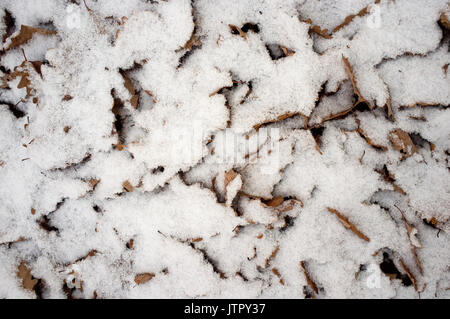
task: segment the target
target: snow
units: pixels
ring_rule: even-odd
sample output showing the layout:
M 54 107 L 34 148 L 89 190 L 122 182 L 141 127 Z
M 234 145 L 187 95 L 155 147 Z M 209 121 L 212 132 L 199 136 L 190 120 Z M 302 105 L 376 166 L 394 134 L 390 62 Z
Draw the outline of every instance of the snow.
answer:
M 441 17 L 449 13 L 448 0 L 320 0 L 227 0 L 109 1 L 3 0 L 0 5 L 0 275 L 0 298 L 449 298 L 450 220 L 450 182 L 449 175 L 450 121 L 449 36 Z M 21 26 L 37 28 L 28 35 Z

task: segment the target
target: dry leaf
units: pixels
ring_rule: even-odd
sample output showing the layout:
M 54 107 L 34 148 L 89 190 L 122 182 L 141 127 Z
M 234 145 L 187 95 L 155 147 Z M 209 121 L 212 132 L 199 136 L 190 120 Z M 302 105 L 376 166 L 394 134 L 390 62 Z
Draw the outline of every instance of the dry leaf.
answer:
M 134 86 L 130 78 L 126 75 L 125 71 L 120 71 L 120 73 L 122 76 L 124 80 L 124 84 L 125 88 L 129 91 L 130 95 L 132 96 L 130 100 L 130 104 L 136 109 L 138 105 L 139 101 L 139 93 L 136 91 Z
M 21 29 L 17 35 L 11 38 L 11 42 L 5 49 L 5 51 L 8 50 L 12 49 L 28 42 L 32 38 L 35 33 L 43 35 L 53 35 L 57 34 L 57 32 L 52 30 L 46 30 L 24 25 L 21 25 Z
M 280 196 L 281 197 L 275 197 L 272 199 L 268 201 L 264 201 L 260 202 L 265 206 L 272 207 L 277 207 L 281 205 L 284 201 L 284 198 Z
M 353 14 L 346 17 L 343 23 L 334 28 L 333 33 L 337 32 L 352 22 L 355 17 L 362 17 L 369 14 L 370 13 L 369 6 L 366 6 L 366 7 L 360 10 L 357 14 Z M 375 0 L 375 2 L 373 3 L 377 4 L 381 1 L 379 0 Z
M 330 208 L 328 206 L 328 211 L 331 213 L 336 215 L 340 221 L 344 226 L 345 227 L 350 230 L 360 238 L 368 242 L 370 242 L 370 239 L 356 228 L 357 227 L 353 224 L 344 216 L 338 211 L 336 209 Z
M 227 187 L 230 182 L 232 182 L 237 176 L 239 174 L 232 169 L 231 170 L 225 173 L 224 184 L 225 188 Z
M 357 102 L 353 105 L 355 106 L 361 103 L 367 103 L 367 102 L 362 96 L 357 86 L 356 79 L 350 64 L 347 58 L 342 55 L 342 58 L 344 62 L 345 68 L 350 79 L 353 87 L 354 93 L 358 98 Z
M 135 276 L 134 280 L 136 284 L 143 284 L 149 281 L 156 276 L 155 275 L 154 273 L 143 273 Z
M 368 136 L 360 126 L 360 121 L 357 117 L 356 119 L 356 122 L 358 126 L 357 132 L 359 133 L 359 134 L 368 144 L 376 149 L 383 151 L 387 151 L 388 148 L 387 147 L 383 145 L 377 144 Z
M 401 266 L 404 270 L 409 278 L 413 284 L 415 290 L 418 291 L 418 288 L 416 279 L 409 269 L 405 264 L 401 258 L 399 261 Z
M 331 39 L 332 37 L 333 36 L 328 33 L 328 29 L 323 29 L 319 26 L 317 25 L 313 25 L 312 20 L 308 18 L 304 21 L 301 21 L 311 25 L 310 27 L 310 31 L 311 31 L 322 37 L 326 39 Z
M 126 247 L 129 249 L 133 249 L 134 245 L 134 239 L 130 239 L 126 244 Z
M 306 266 L 304 261 L 300 261 L 299 264 L 299 265 L 301 269 L 304 274 L 306 281 L 309 287 L 310 287 L 317 295 L 319 291 L 316 284 L 315 283 L 311 278 L 309 275 L 308 270 L 307 272 Z
M 134 188 L 131 183 L 128 180 L 124 182 L 123 183 L 122 185 L 124 189 L 128 192 L 133 192 Z
M 291 56 L 293 56 L 295 53 L 295 51 L 289 49 L 283 46 L 280 46 L 281 49 L 286 57 Z
M 282 278 L 280 273 L 278 269 L 274 267 L 272 270 L 272 271 L 279 279 L 280 284 L 284 285 L 284 280 Z
M 414 227 L 409 224 L 403 212 L 395 205 L 397 209 L 401 214 L 406 227 L 409 240 L 411 245 L 411 249 L 414 259 L 419 270 L 421 275 L 423 275 L 423 269 L 422 264 L 417 254 L 416 248 L 422 248 L 422 246 L 420 242 L 416 236 L 418 232 L 417 228 Z
M 418 151 L 416 147 L 408 133 L 400 129 L 395 129 L 389 133 L 389 139 L 396 150 L 402 153 L 407 157 L 412 155 Z
M 22 278 L 22 286 L 26 289 L 32 291 L 38 282 L 38 279 L 34 278 L 31 273 L 31 270 L 29 269 L 24 261 L 23 261 L 19 264 L 18 269 L 17 275 L 21 280 Z
M 265 260 L 265 268 L 267 268 L 272 260 L 275 258 L 279 250 L 279 246 L 277 246 L 272 252 L 270 256 Z
M 246 34 L 247 33 L 243 32 L 241 28 L 237 26 L 230 24 L 229 25 L 230 29 L 236 33 L 237 33 L 245 40 L 247 39 Z
M 440 23 L 448 30 L 450 30 L 450 25 L 449 16 L 448 18 L 449 13 L 443 12 L 440 17 Z

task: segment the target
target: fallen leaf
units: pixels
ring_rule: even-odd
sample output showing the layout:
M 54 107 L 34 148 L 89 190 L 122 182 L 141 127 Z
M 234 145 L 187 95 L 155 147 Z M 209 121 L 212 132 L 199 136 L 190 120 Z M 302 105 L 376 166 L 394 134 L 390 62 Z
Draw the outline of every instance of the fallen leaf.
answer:
M 227 187 L 230 182 L 232 182 L 237 176 L 239 174 L 232 169 L 231 170 L 225 173 L 224 184 L 225 188 Z
M 449 16 L 448 18 L 449 13 L 443 12 L 442 13 L 440 17 L 440 23 L 448 30 L 450 30 L 450 23 Z
M 21 27 L 19 33 L 15 36 L 11 38 L 11 42 L 10 43 L 4 50 L 6 51 L 14 48 L 26 43 L 30 40 L 31 40 L 34 34 L 49 35 L 53 35 L 57 34 L 57 32 L 53 30 L 49 30 L 41 29 L 25 25 L 21 25 Z
M 362 17 L 367 15 L 370 13 L 369 6 L 366 6 L 366 7 L 362 9 L 356 14 L 354 14 L 347 16 L 343 22 L 334 28 L 333 33 L 337 32 L 343 28 L 348 25 L 352 22 L 354 18 L 358 17 Z M 381 1 L 379 0 L 375 0 L 375 2 L 373 3 L 377 4 Z
M 412 273 L 409 269 L 405 264 L 401 258 L 399 261 L 401 266 L 404 270 L 409 278 L 413 284 L 415 290 L 418 291 L 417 281 L 413 274 Z
M 311 278 L 306 268 L 305 262 L 300 260 L 299 265 L 305 277 L 307 283 L 310 288 L 317 294 L 319 293 L 319 291 L 316 284 L 315 283 Z
M 149 281 L 156 276 L 155 275 L 154 273 L 143 273 L 135 276 L 134 280 L 136 284 L 141 285 L 139 284 L 143 284 Z
M 280 284 L 284 285 L 284 281 L 281 276 L 281 275 L 278 269 L 274 267 L 273 269 L 272 267 L 272 271 L 279 279 Z
M 409 134 L 406 132 L 398 128 L 394 130 L 389 133 L 389 139 L 396 150 L 402 153 L 407 157 L 412 155 L 418 151 Z
M 361 103 L 367 103 L 367 102 L 362 96 L 359 90 L 357 85 L 355 76 L 351 66 L 347 58 L 342 55 L 343 63 L 344 61 L 345 68 L 350 79 L 353 87 L 354 93 L 358 98 L 359 99 L 355 102 L 353 107 Z
M 124 189 L 128 192 L 133 192 L 134 188 L 131 183 L 128 180 L 124 182 L 123 183 L 122 185 Z
M 31 270 L 29 269 L 24 261 L 23 261 L 19 264 L 18 269 L 17 275 L 22 281 L 22 286 L 26 289 L 32 291 L 34 290 L 34 288 L 38 282 L 38 279 L 34 278 L 31 273 Z
M 231 24 L 229 24 L 229 26 L 232 32 L 239 34 L 245 41 L 247 38 L 246 33 L 242 31 L 243 30 L 239 27 Z
M 327 208 L 329 212 L 336 215 L 341 223 L 348 229 L 350 230 L 360 238 L 368 242 L 370 242 L 370 239 L 356 228 L 356 226 L 349 221 L 348 218 L 347 218 L 338 211 L 335 209 L 329 207 Z
M 281 205 L 284 201 L 284 199 L 281 195 L 280 197 L 274 197 L 273 199 L 266 201 L 261 201 L 262 204 L 269 207 L 277 207 Z

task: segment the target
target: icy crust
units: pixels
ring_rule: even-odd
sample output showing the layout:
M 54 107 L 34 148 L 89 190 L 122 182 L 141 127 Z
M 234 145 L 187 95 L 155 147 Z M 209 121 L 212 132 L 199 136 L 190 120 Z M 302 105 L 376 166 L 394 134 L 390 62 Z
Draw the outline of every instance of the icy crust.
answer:
M 450 147 L 448 3 L 444 0 L 423 1 L 413 0 L 190 1 L 54 1 L 7 1 L 2 2 L 0 14 L 0 266 L 0 298 L 437 298 L 449 298 L 450 212 L 449 151 Z

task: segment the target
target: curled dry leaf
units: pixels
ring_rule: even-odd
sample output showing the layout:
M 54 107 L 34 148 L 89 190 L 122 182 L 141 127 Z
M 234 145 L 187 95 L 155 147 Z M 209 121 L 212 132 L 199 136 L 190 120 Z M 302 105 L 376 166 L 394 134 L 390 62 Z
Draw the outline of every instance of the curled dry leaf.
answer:
M 129 101 L 132 106 L 132 107 L 136 109 L 139 103 L 139 94 L 136 90 L 131 80 L 124 71 L 122 71 L 120 72 L 124 80 L 124 85 L 125 87 L 129 92 L 131 96 L 131 98 Z
M 286 57 L 291 56 L 293 56 L 295 53 L 296 52 L 283 46 L 280 46 L 281 49 Z
M 330 35 L 328 29 L 323 29 L 318 25 L 314 25 L 311 19 L 310 20 L 309 18 L 303 21 L 301 21 L 311 25 L 310 27 L 310 31 L 326 39 L 331 39 L 332 37 L 331 33 Z
M 284 198 L 280 196 L 279 197 L 275 197 L 272 199 L 268 201 L 261 201 L 262 205 L 264 206 L 273 207 L 277 207 L 281 205 L 284 201 Z
M 353 105 L 355 106 L 361 103 L 367 103 L 367 102 L 362 96 L 359 90 L 357 85 L 355 76 L 351 66 L 347 58 L 343 56 L 342 57 L 345 66 L 345 68 L 350 79 L 353 87 L 354 93 L 358 98 L 357 102 Z
M 143 273 L 136 275 L 134 279 L 135 283 L 139 285 L 142 284 L 143 284 L 151 280 L 151 279 L 155 277 L 155 274 L 153 273 Z
M 370 238 L 369 238 L 360 231 L 359 231 L 355 225 L 348 220 L 348 218 L 347 218 L 338 211 L 336 209 L 330 208 L 329 207 L 327 208 L 329 212 L 336 215 L 341 223 L 348 229 L 350 230 L 360 238 L 368 242 L 370 242 Z
M 378 150 L 385 151 L 387 151 L 387 147 L 383 145 L 377 144 L 375 143 L 361 127 L 360 125 L 360 121 L 357 117 L 356 120 L 358 127 L 357 131 L 359 134 L 367 143 L 368 144 Z
M 242 31 L 243 30 L 239 27 L 231 24 L 229 24 L 229 26 L 232 32 L 237 33 L 245 40 L 247 39 L 246 33 Z
M 389 133 L 389 139 L 396 150 L 402 153 L 407 157 L 411 156 L 412 155 L 418 151 L 409 134 L 406 132 L 400 129 L 395 129 Z
M 395 180 L 395 175 L 389 171 L 386 165 L 384 165 L 383 169 L 379 170 L 376 170 L 376 172 L 382 175 L 385 181 L 391 184 L 394 190 L 395 191 L 403 195 L 406 195 L 406 192 L 399 186 L 395 183 L 396 179 Z
M 357 17 L 363 17 L 369 14 L 370 13 L 370 9 L 369 6 L 367 6 L 362 9 L 356 14 L 354 14 L 347 16 L 343 22 L 334 28 L 333 33 L 337 32 L 343 28 L 348 25 Z M 375 0 L 375 2 L 373 3 L 377 4 L 381 1 L 379 0 Z
M 403 221 L 404 221 L 408 236 L 411 246 L 411 250 L 416 264 L 419 270 L 421 275 L 423 275 L 423 269 L 422 264 L 417 254 L 416 248 L 422 248 L 422 246 L 419 240 L 416 236 L 418 233 L 418 229 L 409 224 L 402 210 L 400 210 L 395 204 L 395 206 L 400 213 L 401 213 Z

